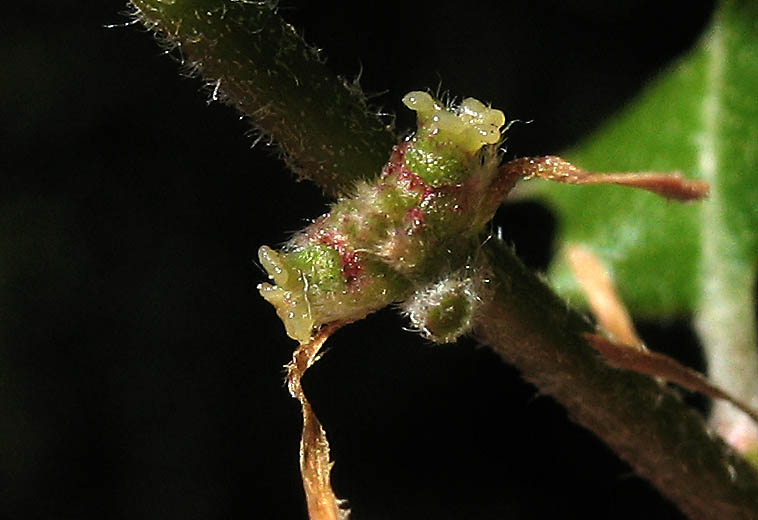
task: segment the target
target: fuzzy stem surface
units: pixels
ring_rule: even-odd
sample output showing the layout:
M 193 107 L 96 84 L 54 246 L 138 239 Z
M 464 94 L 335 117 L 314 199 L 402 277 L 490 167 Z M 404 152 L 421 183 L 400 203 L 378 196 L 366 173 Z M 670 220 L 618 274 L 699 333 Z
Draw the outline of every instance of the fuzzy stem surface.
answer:
M 329 70 L 317 51 L 306 43 L 295 30 L 276 13 L 273 3 L 232 0 L 131 0 L 137 16 L 170 47 L 177 47 L 181 58 L 188 70 L 201 73 L 213 92 L 212 96 L 226 101 L 251 119 L 263 137 L 278 144 L 289 167 L 302 178 L 312 179 L 330 195 L 348 194 L 358 180 L 374 178 L 378 175 L 395 140 L 393 129 L 377 115 L 369 111 L 359 87 L 336 76 Z
M 671 392 L 651 378 L 636 373 L 612 368 L 590 349 L 582 335 L 593 331 L 591 324 L 562 301 L 503 244 L 491 241 L 488 250 L 496 282 L 495 296 L 481 308 L 475 329 L 477 338 L 521 371 L 523 377 L 535 385 L 541 393 L 548 394 L 564 405 L 572 419 L 592 431 L 607 444 L 639 474 L 650 481 L 686 514 L 694 519 L 758 519 L 758 472 L 709 430 L 704 420 Z

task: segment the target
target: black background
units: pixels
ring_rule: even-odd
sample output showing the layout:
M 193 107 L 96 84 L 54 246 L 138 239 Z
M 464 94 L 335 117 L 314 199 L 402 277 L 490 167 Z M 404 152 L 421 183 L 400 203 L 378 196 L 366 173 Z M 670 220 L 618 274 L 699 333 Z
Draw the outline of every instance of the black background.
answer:
M 305 512 L 297 465 L 300 411 L 283 386 L 283 368 L 294 348 L 274 313 L 254 288 L 265 276 L 254 260 L 260 244 L 276 245 L 325 209 L 326 201 L 314 186 L 294 180 L 264 143 L 251 150 L 250 126 L 228 107 L 211 102 L 199 79 L 187 79 L 141 27 L 104 28 L 127 21 L 123 0 L 69 3 L 51 0 L 5 5 L 0 23 L 0 518 L 199 518 L 304 519 Z M 681 518 L 675 509 L 588 432 L 571 424 L 560 407 L 521 381 L 516 371 L 470 340 L 438 348 L 403 330 L 404 323 L 391 311 L 383 311 L 335 335 L 326 356 L 306 375 L 305 388 L 331 439 L 336 465 L 332 476 L 338 495 L 349 499 L 356 519 Z M 385 2 L 369 9 L 361 3 L 296 2 L 281 1 L 281 14 L 324 50 L 334 71 L 352 79 L 358 74 L 373 103 L 396 115 L 398 132 L 411 128 L 414 120 L 399 100 L 409 90 L 441 87 L 456 96 L 472 95 L 532 124 L 513 127 L 509 140 L 510 155 L 556 153 L 587 135 L 663 67 L 693 43 L 710 16 L 710 3 L 689 3 L 663 10 L 654 1 Z M 528 202 L 505 206 L 495 218 L 527 263 L 539 270 L 547 264 L 556 223 L 548 211 Z M 641 325 L 650 344 L 698 365 L 695 341 L 684 321 Z

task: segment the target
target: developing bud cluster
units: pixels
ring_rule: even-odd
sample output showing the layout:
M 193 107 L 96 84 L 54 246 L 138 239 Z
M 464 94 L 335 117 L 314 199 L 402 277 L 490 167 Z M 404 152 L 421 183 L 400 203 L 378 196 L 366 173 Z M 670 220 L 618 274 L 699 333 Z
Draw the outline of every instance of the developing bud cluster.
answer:
M 470 327 L 472 313 L 479 300 L 473 267 L 466 268 L 479 244 L 482 230 L 514 183 L 516 178 L 498 174 L 498 147 L 505 118 L 501 111 L 489 108 L 474 98 L 464 99 L 458 106 L 446 107 L 424 92 L 411 92 L 402 99 L 406 106 L 417 112 L 418 131 L 396 146 L 376 182 L 358 184 L 352 197 L 338 200 L 328 212 L 295 236 L 278 252 L 264 245 L 259 251 L 259 260 L 275 284 L 263 283 L 259 287 L 262 296 L 274 306 L 290 337 L 302 343 L 307 342 L 321 325 L 336 321 L 355 321 L 391 303 L 407 301 L 405 308 L 415 326 L 431 339 L 443 342 L 453 341 Z M 469 274 L 442 279 L 444 274 L 457 270 Z

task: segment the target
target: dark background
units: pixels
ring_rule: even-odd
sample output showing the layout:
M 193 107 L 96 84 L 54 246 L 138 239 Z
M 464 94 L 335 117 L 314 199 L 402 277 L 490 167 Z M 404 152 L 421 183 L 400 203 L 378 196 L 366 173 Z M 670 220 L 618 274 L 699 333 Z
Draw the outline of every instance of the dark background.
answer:
M 3 6 L 0 29 L 0 518 L 305 519 L 298 469 L 299 407 L 283 387 L 283 368 L 294 348 L 274 313 L 254 289 L 265 276 L 254 260 L 260 244 L 276 245 L 326 208 L 316 187 L 295 181 L 265 145 L 251 149 L 250 126 L 225 105 L 210 103 L 200 81 L 179 76 L 178 67 L 140 26 L 104 28 L 127 21 L 123 0 L 80 3 L 47 0 Z M 332 476 L 338 495 L 349 499 L 356 519 L 681 518 L 676 510 L 587 431 L 573 425 L 551 398 L 543 397 L 489 351 L 468 340 L 438 348 L 403 330 L 404 323 L 391 311 L 383 311 L 340 332 L 303 382 L 331 440 L 336 465 Z M 364 4 L 281 1 L 281 13 L 325 52 L 334 71 L 352 79 L 362 70 L 361 83 L 376 105 L 398 115 L 398 131 L 410 129 L 414 121 L 399 99 L 409 90 L 441 87 L 456 96 L 472 95 L 505 110 L 509 117 L 535 121 L 512 128 L 508 148 L 513 155 L 556 153 L 586 135 L 693 42 L 710 16 L 710 3 L 693 3 L 663 10 L 653 1 L 384 2 L 368 11 Z M 544 270 L 557 224 L 548 211 L 528 202 L 505 206 L 495 219 L 529 265 Z M 650 343 L 698 366 L 695 341 L 684 320 L 641 326 Z

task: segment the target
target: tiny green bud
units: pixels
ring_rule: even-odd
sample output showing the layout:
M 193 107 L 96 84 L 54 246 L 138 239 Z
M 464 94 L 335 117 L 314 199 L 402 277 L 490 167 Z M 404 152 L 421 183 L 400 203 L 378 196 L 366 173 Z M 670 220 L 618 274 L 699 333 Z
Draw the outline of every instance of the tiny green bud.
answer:
M 470 330 L 476 310 L 480 306 L 485 285 L 471 270 L 471 275 L 465 276 L 458 273 L 419 289 L 403 304 L 402 308 L 409 318 L 413 327 L 418 330 L 427 338 L 439 343 L 447 343 L 456 341 L 459 337 Z
M 302 273 L 308 273 L 307 279 L 311 288 L 321 291 L 334 291 L 343 289 L 346 281 L 342 275 L 340 256 L 336 249 L 322 244 L 314 244 L 295 251 L 289 254 L 292 267 Z

